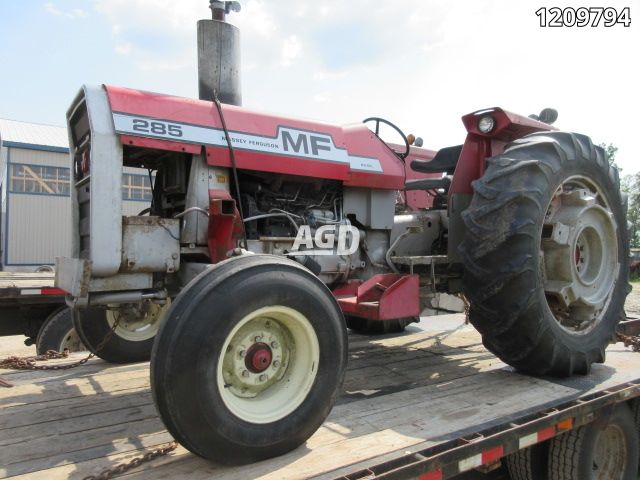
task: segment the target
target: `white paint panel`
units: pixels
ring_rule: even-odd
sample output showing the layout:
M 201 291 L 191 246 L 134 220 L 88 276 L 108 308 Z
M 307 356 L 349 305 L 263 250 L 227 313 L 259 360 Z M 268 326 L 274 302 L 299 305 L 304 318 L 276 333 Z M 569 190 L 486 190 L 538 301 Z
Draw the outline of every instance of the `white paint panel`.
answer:
M 40 295 L 41 291 L 41 289 L 22 289 L 21 291 L 21 295 Z
M 264 136 L 230 131 L 229 135 L 234 148 L 278 155 L 347 164 L 354 170 L 365 171 L 375 173 L 383 173 L 380 161 L 375 158 L 362 157 L 349 155 L 347 150 L 337 147 L 331 135 L 306 131 L 288 127 L 279 126 L 276 138 Z M 223 147 L 227 147 L 227 141 L 223 130 L 214 128 L 199 126 L 164 120 L 157 120 L 120 113 L 113 113 L 113 117 L 116 133 L 145 137 Z M 295 145 L 302 137 L 306 141 L 305 148 L 298 146 L 296 152 L 291 144 L 287 147 L 284 140 L 285 134 Z M 320 145 L 315 154 L 311 145 L 313 137 L 319 141 Z
M 538 443 L 538 438 L 537 433 L 535 433 L 528 435 L 524 436 L 519 439 L 519 449 L 523 449 Z
M 471 469 L 478 467 L 482 465 L 482 454 L 478 454 L 460 461 L 458 465 L 460 472 L 464 472 Z

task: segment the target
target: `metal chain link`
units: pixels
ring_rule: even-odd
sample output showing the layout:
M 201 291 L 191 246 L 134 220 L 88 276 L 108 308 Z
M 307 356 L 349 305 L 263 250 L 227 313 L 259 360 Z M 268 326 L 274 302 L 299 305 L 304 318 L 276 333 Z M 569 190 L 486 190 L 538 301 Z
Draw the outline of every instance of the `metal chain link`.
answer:
M 59 365 L 38 365 L 34 362 L 55 359 L 67 358 L 69 355 L 69 351 L 58 352 L 54 350 L 48 350 L 45 354 L 33 356 L 17 357 L 19 356 L 12 356 L 0 361 L 0 368 L 19 370 L 65 370 L 77 367 L 86 363 L 100 351 L 101 351 L 113 335 L 122 317 L 118 317 L 109 331 L 102 340 L 96 347 L 94 351 L 84 358 L 74 363 Z
M 100 351 L 101 351 L 113 335 L 122 317 L 118 317 L 109 331 L 95 349 L 86 357 L 74 363 L 62 365 L 52 365 L 48 366 L 35 364 L 36 361 L 44 361 L 52 359 L 57 359 L 66 358 L 70 355 L 68 351 L 58 352 L 54 350 L 50 350 L 41 355 L 22 357 L 13 356 L 0 361 L 0 368 L 14 369 L 19 370 L 64 370 L 76 367 L 86 363 Z M 97 475 L 89 475 L 82 480 L 108 480 L 116 476 L 124 473 L 145 463 L 167 454 L 173 451 L 178 447 L 178 443 L 174 441 L 169 444 L 151 451 L 126 463 L 119 464 L 114 467 L 104 470 Z M 0 379 L 0 383 L 6 384 L 5 386 L 12 387 L 13 385 L 5 380 Z
M 111 468 L 106 469 L 96 475 L 91 475 L 83 478 L 83 480 L 108 480 L 117 475 L 120 475 L 143 464 L 165 455 L 175 450 L 178 446 L 177 442 L 174 441 L 169 444 L 151 451 L 139 457 L 137 457 L 128 462 L 117 465 Z
M 634 352 L 640 352 L 640 336 L 633 336 L 625 335 L 617 332 L 617 339 L 624 343 L 625 347 L 631 346 Z

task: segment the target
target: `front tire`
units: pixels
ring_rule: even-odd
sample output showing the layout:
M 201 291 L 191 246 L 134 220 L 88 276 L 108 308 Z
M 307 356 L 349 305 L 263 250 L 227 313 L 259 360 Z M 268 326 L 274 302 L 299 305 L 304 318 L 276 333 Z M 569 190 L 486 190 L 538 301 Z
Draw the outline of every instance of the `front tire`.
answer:
M 151 383 L 155 402 L 160 415 L 171 434 L 184 446 L 197 455 L 225 464 L 243 464 L 283 454 L 299 446 L 317 430 L 331 410 L 343 380 L 347 357 L 347 337 L 342 313 L 332 294 L 320 280 L 298 264 L 287 259 L 264 255 L 247 255 L 222 262 L 195 278 L 175 300 L 158 333 L 151 360 Z
M 471 304 L 470 321 L 482 335 L 485 346 L 505 362 L 526 373 L 565 376 L 588 373 L 592 362 L 604 362 L 606 347 L 613 337 L 616 326 L 623 314 L 624 300 L 630 289 L 628 282 L 628 238 L 625 213 L 617 170 L 609 165 L 601 148 L 595 147 L 586 136 L 561 132 L 544 132 L 530 135 L 508 144 L 503 154 L 489 159 L 485 175 L 473 184 L 474 194 L 471 204 L 463 214 L 466 236 L 460 248 L 465 268 L 463 281 L 464 291 Z

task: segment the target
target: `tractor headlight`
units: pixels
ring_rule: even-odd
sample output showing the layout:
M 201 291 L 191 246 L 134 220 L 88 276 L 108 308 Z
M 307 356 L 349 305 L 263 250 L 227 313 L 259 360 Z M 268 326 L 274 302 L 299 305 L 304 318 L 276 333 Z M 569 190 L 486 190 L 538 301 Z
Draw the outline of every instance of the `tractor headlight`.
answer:
M 486 134 L 492 131 L 495 125 L 495 119 L 491 116 L 490 115 L 486 115 L 486 116 L 481 117 L 478 122 L 478 127 L 479 131 L 485 134 Z

